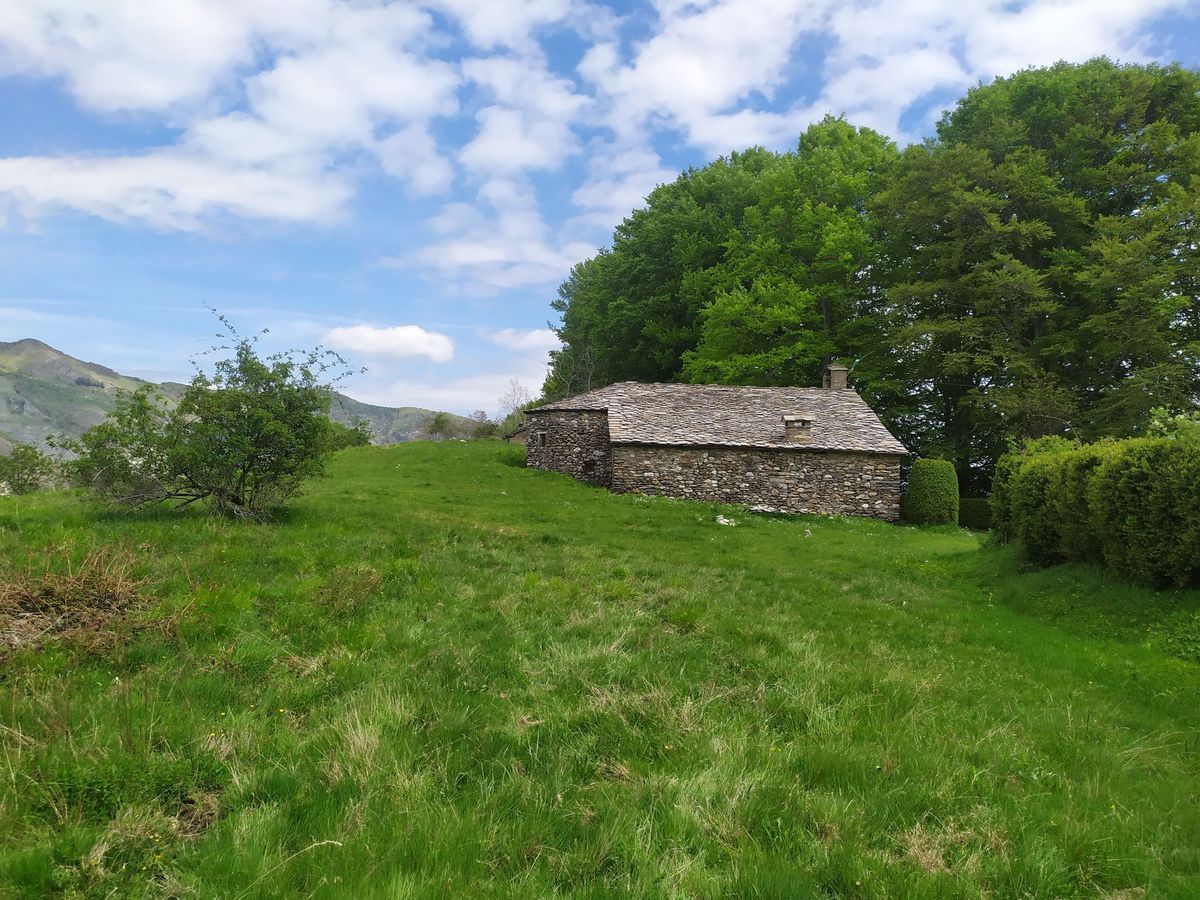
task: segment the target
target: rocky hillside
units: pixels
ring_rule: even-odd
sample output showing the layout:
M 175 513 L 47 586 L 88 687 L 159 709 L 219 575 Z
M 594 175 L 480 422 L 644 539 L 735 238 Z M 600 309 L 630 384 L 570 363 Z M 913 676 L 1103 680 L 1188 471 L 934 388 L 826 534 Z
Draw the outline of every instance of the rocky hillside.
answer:
M 6 454 L 14 443 L 30 443 L 41 447 L 52 434 L 77 436 L 101 421 L 113 406 L 118 392 L 133 390 L 148 382 L 121 374 L 104 366 L 79 360 L 33 338 L 0 343 L 0 454 Z M 390 408 L 361 403 L 341 394 L 336 394 L 330 416 L 338 421 L 349 423 L 358 418 L 365 418 L 371 423 L 376 443 L 396 443 L 425 437 L 424 429 L 436 412 L 418 407 Z M 178 398 L 185 386 L 169 382 L 161 385 L 164 396 Z M 469 419 L 451 415 L 454 428 L 467 432 L 470 426 Z
M 101 421 L 113 405 L 118 390 L 134 390 L 144 382 L 120 374 L 103 366 L 78 360 L 34 339 L 26 339 L 8 343 L 0 342 L 0 437 L 7 443 L 29 443 L 42 446 L 49 435 L 58 433 L 77 435 Z

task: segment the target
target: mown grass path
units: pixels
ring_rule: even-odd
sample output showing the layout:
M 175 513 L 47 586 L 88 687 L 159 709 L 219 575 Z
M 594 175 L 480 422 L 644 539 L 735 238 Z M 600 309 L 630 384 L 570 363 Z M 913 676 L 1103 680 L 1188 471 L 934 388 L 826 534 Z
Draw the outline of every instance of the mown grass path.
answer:
M 11 569 L 78 562 L 99 545 L 135 556 L 147 600 L 144 623 L 118 646 L 87 652 L 66 645 L 19 651 L 0 663 L 0 895 L 267 897 L 614 896 L 776 897 L 1200 896 L 1200 668 L 1161 623 L 1195 621 L 1200 597 L 1115 587 L 1084 568 L 1021 573 L 1011 551 L 981 550 L 978 535 L 847 520 L 766 518 L 718 506 L 612 495 L 560 476 L 524 470 L 508 445 L 446 443 L 348 451 L 279 524 L 264 527 L 195 515 L 96 516 L 68 495 L 0 499 L 0 551 Z

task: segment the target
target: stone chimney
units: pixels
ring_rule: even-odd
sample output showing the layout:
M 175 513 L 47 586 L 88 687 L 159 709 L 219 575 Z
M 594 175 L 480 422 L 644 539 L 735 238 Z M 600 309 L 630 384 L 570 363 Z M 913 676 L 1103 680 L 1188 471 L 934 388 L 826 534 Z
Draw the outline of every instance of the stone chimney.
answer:
M 784 427 L 784 439 L 786 443 L 804 444 L 808 442 L 811 432 L 812 420 L 807 414 L 786 414 L 782 416 Z
M 848 388 L 847 381 L 849 369 L 845 366 L 836 363 L 832 363 L 825 368 L 823 386 L 825 389 L 836 390 L 843 390 Z

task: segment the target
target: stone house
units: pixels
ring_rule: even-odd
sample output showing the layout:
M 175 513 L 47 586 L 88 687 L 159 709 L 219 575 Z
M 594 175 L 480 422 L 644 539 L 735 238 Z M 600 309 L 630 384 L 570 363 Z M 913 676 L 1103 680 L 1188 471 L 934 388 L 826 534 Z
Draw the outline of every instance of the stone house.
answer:
M 769 388 L 707 385 L 620 383 L 531 409 L 525 421 L 528 466 L 560 472 L 619 491 L 740 504 L 782 512 L 868 516 L 894 521 L 900 517 L 901 462 L 909 453 L 854 390 L 847 387 L 847 368 L 835 365 L 827 368 L 824 388 Z

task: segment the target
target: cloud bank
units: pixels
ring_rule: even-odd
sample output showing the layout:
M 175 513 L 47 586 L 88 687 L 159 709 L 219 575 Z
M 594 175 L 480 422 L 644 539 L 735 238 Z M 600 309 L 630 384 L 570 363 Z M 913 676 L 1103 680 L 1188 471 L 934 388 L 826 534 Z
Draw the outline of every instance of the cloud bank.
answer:
M 105 123 L 138 122 L 137 140 L 0 158 L 0 219 L 28 222 L 66 211 L 162 232 L 236 229 L 239 222 L 333 229 L 351 220 L 364 193 L 386 184 L 413 198 L 441 198 L 442 208 L 427 221 L 424 242 L 400 244 L 381 255 L 386 264 L 416 271 L 451 293 L 488 294 L 552 285 L 604 241 L 610 228 L 679 168 L 663 156 L 701 160 L 756 144 L 786 148 L 807 124 L 832 111 L 906 142 L 927 133 L 946 101 L 976 83 L 1020 68 L 1105 54 L 1131 62 L 1153 57 L 1149 28 L 1161 16 L 1193 9 L 1186 0 L 917 0 L 899 5 L 878 0 L 658 0 L 621 14 L 587 0 L 419 0 L 410 4 L 373 0 L 153 0 L 84 4 L 71 0 L 21 0 L 0 6 L 0 74 L 55 84 L 86 115 Z
M 333 348 L 362 354 L 366 356 L 387 358 L 399 360 L 423 357 L 438 363 L 450 362 L 454 355 L 454 343 L 448 336 L 413 325 L 378 327 L 367 325 L 335 327 L 326 333 L 322 341 Z

